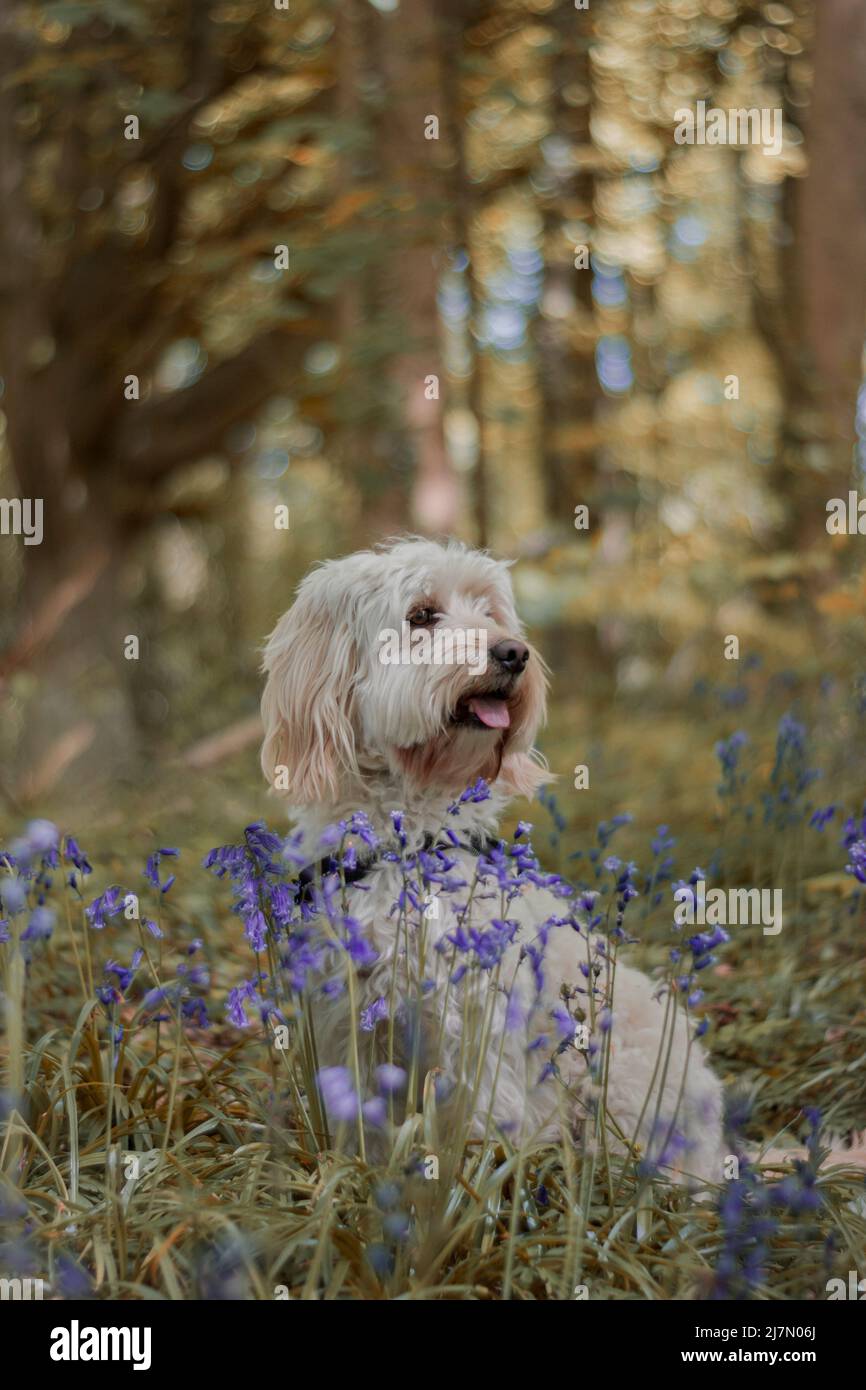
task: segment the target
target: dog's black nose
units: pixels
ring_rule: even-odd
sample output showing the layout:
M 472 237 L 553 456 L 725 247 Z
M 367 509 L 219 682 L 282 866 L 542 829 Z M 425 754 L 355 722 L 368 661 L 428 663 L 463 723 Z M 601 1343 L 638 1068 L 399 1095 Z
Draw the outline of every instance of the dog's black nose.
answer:
M 518 675 L 522 672 L 529 658 L 529 647 L 524 643 L 514 639 L 505 639 L 496 643 L 490 650 L 491 657 L 504 669 L 510 673 Z

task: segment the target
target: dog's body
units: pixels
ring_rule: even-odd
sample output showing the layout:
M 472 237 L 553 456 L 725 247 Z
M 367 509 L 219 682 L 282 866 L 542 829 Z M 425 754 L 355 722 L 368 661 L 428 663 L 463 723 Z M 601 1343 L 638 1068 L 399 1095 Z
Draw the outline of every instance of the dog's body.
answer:
M 546 683 L 543 663 L 522 637 L 506 565 L 463 547 L 410 539 L 323 565 L 308 576 L 266 645 L 262 765 L 269 781 L 284 793 L 306 844 L 315 847 L 323 830 L 363 810 L 381 840 L 394 842 L 393 812 L 402 813 L 403 854 L 441 842 L 446 828 L 457 836 L 452 873 L 472 885 L 478 868 L 478 843 L 494 834 L 509 797 L 532 794 L 546 774 L 532 743 L 544 716 Z M 595 1102 L 604 1089 L 610 1149 L 623 1151 L 634 1139 L 669 1175 L 685 1174 L 703 1183 L 723 1180 L 722 1089 L 683 1010 L 643 974 L 618 961 L 611 986 L 609 955 L 596 956 L 599 1003 L 613 1003 L 607 1076 L 591 1078 L 585 1054 L 569 1045 L 557 1054 L 558 1079 L 539 1079 L 558 1042 L 550 1017 L 562 1005 L 561 986 L 576 987 L 592 1017 L 583 966 L 596 941 L 568 925 L 546 928 L 550 918 L 563 920 L 563 899 L 542 882 L 525 886 L 506 906 L 494 881 L 472 891 L 472 924 L 484 932 L 504 917 L 520 925 L 495 971 L 466 971 L 458 985 L 448 983 L 465 894 L 439 894 L 436 911 L 409 931 L 394 908 L 404 886 L 400 865 L 380 858 L 348 893 L 348 908 L 379 955 L 360 975 L 360 1011 L 391 994 L 395 971 L 416 984 L 422 1038 L 419 1089 L 426 1065 L 439 1065 L 468 1101 L 476 1136 L 498 1125 L 523 1141 L 552 1137 L 565 1130 L 590 1143 Z M 381 634 L 408 622 L 413 630 L 483 631 L 489 650 L 488 669 L 479 675 L 462 665 L 382 665 Z M 345 1064 L 351 1018 L 346 998 L 326 1004 L 317 1033 L 322 1063 Z M 456 816 L 448 808 L 477 777 L 490 783 L 490 799 L 461 803 Z M 471 1017 L 491 1044 L 482 1055 L 468 1056 L 464 1032 Z M 547 938 L 541 972 L 531 972 L 525 952 L 540 935 Z
M 523 891 L 507 906 L 507 917 L 520 925 L 498 968 L 501 987 L 492 989 L 489 973 L 466 973 L 458 988 L 448 989 L 435 963 L 441 959 L 446 969 L 455 962 L 449 945 L 461 922 L 448 895 L 438 894 L 437 913 L 425 919 L 424 930 L 400 931 L 398 915 L 391 911 L 403 888 L 401 866 L 386 863 L 373 867 L 361 886 L 348 891 L 348 907 L 379 955 L 375 964 L 362 974 L 361 1009 L 389 995 L 395 964 L 399 978 L 437 977 L 438 986 L 422 1016 L 422 1037 L 418 1098 L 428 1065 L 438 1066 L 448 1080 L 470 1090 L 470 1134 L 477 1139 L 501 1126 L 514 1141 L 543 1142 L 570 1131 L 575 1137 L 592 1143 L 594 1088 L 583 1051 L 570 1046 L 556 1058 L 561 1083 L 539 1080 L 559 1040 L 551 1020 L 554 1010 L 562 1009 L 561 984 L 582 985 L 579 964 L 586 956 L 585 942 L 566 926 L 550 932 L 543 960 L 543 986 L 539 995 L 528 962 L 519 960 L 524 944 L 536 942 L 540 925 L 563 914 L 564 901 L 542 886 Z M 675 1170 L 705 1181 L 721 1180 L 722 1091 L 698 1042 L 689 1050 L 689 1027 L 679 1009 L 660 1101 L 657 1081 L 646 1101 L 660 1047 L 665 1008 L 647 977 L 620 961 L 616 967 L 606 1106 L 618 1129 L 607 1135 L 610 1151 L 624 1151 L 623 1137 L 640 1142 L 642 1153 L 671 1176 Z M 338 1066 L 348 1058 L 349 1009 L 346 997 L 327 1006 L 327 1034 L 321 1045 L 326 1063 Z M 492 880 L 475 892 L 471 922 L 476 931 L 486 932 L 501 910 L 500 892 Z M 470 848 L 448 851 L 455 875 L 472 885 L 479 858 Z M 473 1039 L 486 1032 L 490 1045 L 467 1056 L 462 1039 L 468 1029 Z M 408 1065 L 406 1041 L 398 1030 L 398 1062 Z M 473 820 L 460 820 L 459 839 L 464 842 Z M 490 803 L 484 803 L 489 812 L 475 827 L 481 831 L 490 825 Z M 509 1011 L 521 1021 L 510 1031 Z M 658 1071 L 664 1067 L 669 1028 Z

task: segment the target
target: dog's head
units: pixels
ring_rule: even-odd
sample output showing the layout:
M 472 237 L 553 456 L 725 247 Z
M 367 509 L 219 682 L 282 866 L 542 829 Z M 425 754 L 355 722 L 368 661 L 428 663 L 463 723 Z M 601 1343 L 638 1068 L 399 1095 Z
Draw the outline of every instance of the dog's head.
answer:
M 340 799 L 360 780 L 382 771 L 402 776 L 414 786 L 457 793 L 480 776 L 512 792 L 530 796 L 546 775 L 531 755 L 534 736 L 545 714 L 545 664 L 524 638 L 516 613 L 507 565 L 457 544 L 410 539 L 322 564 L 302 581 L 292 607 L 279 621 L 266 646 L 263 667 L 268 676 L 261 704 L 265 731 L 261 762 L 268 780 L 295 805 Z

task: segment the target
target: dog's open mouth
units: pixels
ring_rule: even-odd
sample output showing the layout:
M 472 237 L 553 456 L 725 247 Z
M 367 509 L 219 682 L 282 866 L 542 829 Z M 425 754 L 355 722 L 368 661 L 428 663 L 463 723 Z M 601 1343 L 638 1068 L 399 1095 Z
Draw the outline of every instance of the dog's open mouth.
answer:
M 508 701 L 509 692 L 504 690 L 465 696 L 459 701 L 451 717 L 451 723 L 463 726 L 494 729 L 504 729 L 510 726 L 511 719 Z

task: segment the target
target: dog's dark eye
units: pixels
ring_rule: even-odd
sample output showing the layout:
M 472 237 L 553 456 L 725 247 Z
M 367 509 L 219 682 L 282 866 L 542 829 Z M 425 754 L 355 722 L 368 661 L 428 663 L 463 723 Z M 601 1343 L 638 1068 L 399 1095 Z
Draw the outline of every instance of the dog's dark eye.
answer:
M 435 610 L 431 607 L 419 607 L 411 612 L 408 616 L 409 625 L 414 628 L 426 627 L 432 625 L 436 620 L 437 615 Z

